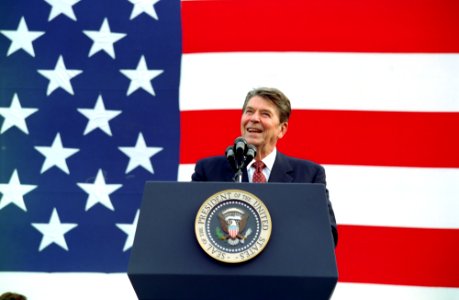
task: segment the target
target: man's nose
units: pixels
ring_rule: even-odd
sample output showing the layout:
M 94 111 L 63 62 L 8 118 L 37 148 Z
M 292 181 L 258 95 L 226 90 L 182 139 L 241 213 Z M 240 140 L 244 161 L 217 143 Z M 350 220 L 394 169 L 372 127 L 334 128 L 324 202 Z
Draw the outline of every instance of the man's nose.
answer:
M 260 116 L 258 112 L 254 112 L 250 117 L 250 120 L 253 122 L 259 122 L 260 118 Z

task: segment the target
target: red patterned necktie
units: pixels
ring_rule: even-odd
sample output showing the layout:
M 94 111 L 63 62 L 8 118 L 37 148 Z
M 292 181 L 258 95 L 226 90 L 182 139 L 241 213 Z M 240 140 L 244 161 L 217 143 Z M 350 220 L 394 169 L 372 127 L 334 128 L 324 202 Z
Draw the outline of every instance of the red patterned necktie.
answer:
M 255 183 L 266 183 L 266 178 L 262 171 L 265 167 L 265 164 L 261 161 L 255 161 L 252 166 L 255 168 L 255 171 L 252 178 L 252 182 Z

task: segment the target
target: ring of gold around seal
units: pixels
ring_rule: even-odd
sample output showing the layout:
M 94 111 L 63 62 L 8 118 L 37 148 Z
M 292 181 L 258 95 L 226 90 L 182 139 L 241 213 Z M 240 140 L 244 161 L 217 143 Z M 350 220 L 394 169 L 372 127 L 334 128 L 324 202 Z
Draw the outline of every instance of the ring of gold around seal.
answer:
M 239 263 L 250 260 L 262 252 L 268 243 L 272 232 L 272 222 L 270 214 L 266 206 L 258 197 L 251 193 L 243 190 L 233 189 L 228 189 L 217 192 L 205 200 L 199 209 L 196 216 L 195 223 L 195 234 L 198 242 L 202 249 L 211 257 L 219 261 L 226 263 Z M 227 206 L 231 207 L 235 205 L 242 207 L 258 219 L 255 220 L 256 226 L 255 239 L 249 241 L 240 248 L 223 247 L 215 242 L 217 238 L 212 236 L 212 230 L 209 226 L 211 219 L 216 217 L 216 211 L 222 207 Z

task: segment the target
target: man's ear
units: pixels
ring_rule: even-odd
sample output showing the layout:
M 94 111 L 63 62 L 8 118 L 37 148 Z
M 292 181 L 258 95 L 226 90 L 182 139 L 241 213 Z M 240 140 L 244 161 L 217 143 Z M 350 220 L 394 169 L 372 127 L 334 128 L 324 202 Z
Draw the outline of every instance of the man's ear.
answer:
M 280 131 L 278 135 L 278 139 L 281 139 L 286 133 L 288 129 L 288 122 L 282 122 L 284 123 L 280 124 Z

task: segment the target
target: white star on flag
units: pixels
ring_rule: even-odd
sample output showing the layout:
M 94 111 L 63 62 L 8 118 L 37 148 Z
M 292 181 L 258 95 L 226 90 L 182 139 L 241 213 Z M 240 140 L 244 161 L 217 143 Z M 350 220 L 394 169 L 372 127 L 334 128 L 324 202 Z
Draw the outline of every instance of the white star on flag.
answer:
M 52 20 L 61 14 L 63 14 L 75 21 L 77 20 L 77 19 L 73 10 L 73 5 L 74 5 L 82 0 L 43 0 L 52 6 L 51 10 L 49 15 L 48 22 Z
M 144 168 L 151 173 L 154 174 L 153 167 L 150 158 L 164 149 L 161 147 L 147 147 L 142 133 L 139 133 L 137 141 L 135 147 L 118 147 L 120 151 L 129 156 L 129 162 L 126 170 L 126 174 L 137 167 L 140 166 Z
M 156 77 L 163 73 L 163 70 L 149 70 L 147 67 L 145 58 L 142 54 L 136 69 L 123 69 L 119 71 L 131 80 L 127 93 L 128 96 L 138 89 L 141 88 L 148 92 L 151 95 L 155 96 L 155 92 L 152 85 L 150 81 Z
M 140 210 L 137 210 L 135 217 L 132 224 L 117 223 L 116 226 L 121 230 L 127 234 L 127 237 L 124 246 L 123 250 L 124 252 L 132 248 L 134 241 L 135 233 L 139 217 L 139 214 Z
M 72 95 L 74 95 L 74 93 L 70 80 L 74 77 L 82 73 L 82 70 L 70 69 L 66 69 L 66 67 L 62 55 L 60 55 L 56 64 L 54 70 L 37 70 L 40 74 L 50 80 L 47 90 L 47 97 L 55 90 L 60 87 Z
M 67 232 L 73 229 L 79 225 L 75 223 L 61 223 L 57 210 L 54 207 L 49 221 L 49 222 L 50 223 L 32 223 L 31 225 L 43 234 L 43 236 L 39 247 L 39 251 L 41 251 L 53 243 L 68 251 L 68 247 L 64 236 Z
M 29 134 L 28 128 L 25 119 L 39 110 L 35 108 L 22 108 L 17 94 L 14 94 L 11 104 L 9 108 L 0 107 L 0 113 L 5 119 L 2 125 L 0 133 L 4 133 L 7 130 L 13 126 L 15 126 L 25 133 Z
M 122 33 L 115 33 L 111 32 L 107 18 L 105 18 L 99 30 L 100 31 L 93 31 L 87 30 L 83 31 L 84 34 L 93 40 L 93 44 L 90 50 L 88 57 L 90 57 L 96 53 L 102 50 L 106 52 L 109 56 L 115 59 L 114 43 L 125 37 L 128 34 Z
M 7 55 L 8 56 L 18 50 L 22 49 L 35 58 L 35 54 L 32 42 L 41 36 L 46 32 L 42 31 L 29 31 L 24 17 L 21 17 L 17 30 L 1 30 L 0 32 L 4 35 L 11 40 L 11 44 L 8 50 Z
M 160 1 L 161 0 L 127 0 L 130 2 L 135 5 L 134 6 L 131 13 L 130 20 L 134 19 L 136 17 L 142 13 L 145 13 L 158 21 L 158 17 L 154 7 L 154 5 Z
M 100 94 L 94 108 L 90 109 L 78 108 L 78 111 L 82 114 L 87 118 L 88 118 L 88 122 L 84 132 L 84 136 L 85 135 L 98 128 L 100 129 L 110 136 L 112 136 L 111 127 L 110 129 L 109 121 L 119 115 L 123 111 L 117 110 L 106 110 L 105 107 L 102 96 Z
M 80 150 L 76 148 L 64 148 L 62 142 L 61 138 L 60 133 L 57 133 L 53 142 L 50 147 L 42 146 L 35 146 L 35 149 L 45 156 L 45 160 L 42 166 L 41 170 L 41 174 L 43 173 L 52 167 L 55 166 L 63 171 L 68 174 L 70 174 L 66 161 L 65 160 Z
M 114 208 L 111 202 L 109 195 L 117 190 L 122 187 L 122 184 L 106 184 L 102 170 L 103 169 L 99 169 L 93 184 L 85 183 L 77 183 L 78 186 L 85 191 L 89 195 L 87 201 L 85 209 L 87 211 L 96 204 L 99 203 L 111 210 L 114 211 Z
M 17 170 L 15 169 L 10 179 L 8 184 L 0 184 L 0 191 L 3 195 L 0 201 L 0 210 L 6 206 L 11 203 L 16 205 L 24 211 L 27 211 L 24 201 L 23 196 L 33 190 L 38 186 L 34 185 L 28 185 L 20 183 L 19 176 Z

